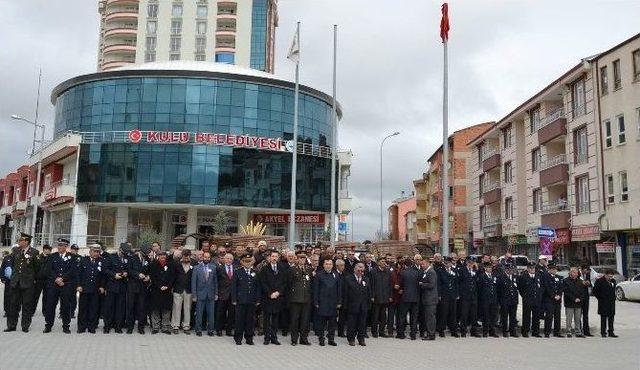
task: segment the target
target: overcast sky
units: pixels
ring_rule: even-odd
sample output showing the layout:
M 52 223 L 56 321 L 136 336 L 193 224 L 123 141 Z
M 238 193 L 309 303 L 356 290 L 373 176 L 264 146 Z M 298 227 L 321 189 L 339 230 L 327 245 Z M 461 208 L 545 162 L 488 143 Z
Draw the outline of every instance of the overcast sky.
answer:
M 350 186 L 354 207 L 363 206 L 355 215 L 355 239 L 371 238 L 379 227 L 379 145 L 384 136 L 397 130 L 402 134 L 385 143 L 383 192 L 385 209 L 402 191 L 413 191 L 412 180 L 421 176 L 428 158 L 442 141 L 442 47 L 439 36 L 440 0 L 280 0 L 276 74 L 285 77 L 293 76 L 293 67 L 285 58 L 297 20 L 301 22 L 301 82 L 331 93 L 332 24 L 339 24 L 338 97 L 345 111 L 340 128 L 339 147 L 352 149 L 355 155 Z M 477 123 L 498 119 L 585 57 L 605 50 L 639 32 L 640 0 L 540 0 L 522 1 L 452 0 L 450 4 L 450 131 Z M 54 111 L 49 98 L 51 89 L 66 78 L 96 71 L 98 28 L 97 0 L 0 0 L 0 32 L 3 44 L 0 50 L 0 176 L 4 176 L 25 162 L 32 135 L 32 128 L 9 119 L 11 113 L 34 119 L 38 68 L 43 67 L 43 84 L 40 113 L 41 122 L 52 124 Z

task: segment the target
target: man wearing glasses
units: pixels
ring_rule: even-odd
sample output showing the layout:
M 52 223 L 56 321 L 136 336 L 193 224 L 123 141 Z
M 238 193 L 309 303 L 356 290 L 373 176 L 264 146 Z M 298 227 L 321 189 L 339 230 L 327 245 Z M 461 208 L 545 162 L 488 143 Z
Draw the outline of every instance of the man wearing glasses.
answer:
M 35 279 L 40 268 L 37 256 L 39 252 L 35 249 L 30 247 L 32 236 L 21 232 L 21 236 L 18 240 L 18 246 L 13 248 L 12 255 L 14 262 L 10 285 L 10 300 L 11 304 L 7 318 L 7 327 L 3 332 L 11 332 L 16 331 L 19 313 L 22 311 L 21 326 L 23 332 L 28 332 L 32 320 L 35 288 Z

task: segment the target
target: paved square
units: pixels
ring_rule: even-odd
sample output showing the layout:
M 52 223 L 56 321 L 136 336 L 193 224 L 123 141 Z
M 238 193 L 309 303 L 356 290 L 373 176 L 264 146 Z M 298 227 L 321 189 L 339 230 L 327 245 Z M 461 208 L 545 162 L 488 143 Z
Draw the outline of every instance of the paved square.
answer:
M 616 332 L 621 338 L 607 339 L 599 338 L 599 327 L 592 326 L 593 338 L 553 338 L 549 339 L 525 338 L 445 338 L 431 342 L 390 339 L 369 339 L 366 347 L 350 347 L 343 338 L 339 338 L 337 347 L 319 347 L 315 338 L 311 338 L 313 346 L 289 346 L 287 338 L 281 338 L 282 346 L 264 346 L 260 337 L 254 346 L 236 346 L 230 337 L 217 338 L 161 334 L 154 335 L 122 334 L 75 334 L 75 320 L 71 327 L 73 334 L 64 335 L 58 320 L 51 334 L 43 335 L 44 319 L 37 311 L 30 333 L 0 333 L 0 369 L 84 369 L 88 368 L 113 369 L 153 369 L 214 368 L 225 369 L 248 368 L 279 369 L 291 368 L 300 369 L 375 369 L 424 368 L 479 369 L 497 368 L 504 369 L 640 369 L 640 303 L 617 302 Z M 599 325 L 599 318 L 596 313 L 597 302 L 592 298 L 591 323 Z M 4 320 L 0 328 L 5 328 Z

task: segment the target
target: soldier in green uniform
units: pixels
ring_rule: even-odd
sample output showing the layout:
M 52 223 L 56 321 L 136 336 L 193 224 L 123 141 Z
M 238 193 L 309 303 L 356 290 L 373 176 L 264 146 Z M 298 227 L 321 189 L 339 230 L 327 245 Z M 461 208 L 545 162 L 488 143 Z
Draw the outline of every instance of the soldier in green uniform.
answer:
M 306 265 L 307 258 L 305 253 L 301 251 L 296 253 L 297 259 L 296 267 L 292 267 L 288 270 L 287 289 L 287 293 L 290 315 L 290 319 L 291 345 L 298 345 L 298 338 L 300 338 L 300 344 L 305 345 L 311 345 L 308 340 L 309 326 L 309 317 L 311 305 L 312 279 L 312 268 Z
M 14 262 L 10 285 L 10 309 L 7 318 L 7 327 L 3 332 L 9 332 L 16 331 L 19 313 L 22 311 L 21 326 L 23 332 L 28 332 L 32 321 L 33 311 L 35 284 L 36 276 L 40 269 L 38 255 L 38 251 L 30 246 L 32 238 L 32 236 L 21 232 L 17 247 L 12 248 L 12 256 Z

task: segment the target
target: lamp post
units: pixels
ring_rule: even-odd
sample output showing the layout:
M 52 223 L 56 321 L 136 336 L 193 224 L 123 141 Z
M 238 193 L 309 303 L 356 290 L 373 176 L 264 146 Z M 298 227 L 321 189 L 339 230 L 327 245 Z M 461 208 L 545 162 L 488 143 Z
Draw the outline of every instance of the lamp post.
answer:
M 361 209 L 362 207 L 363 206 L 359 206 L 351 210 L 351 240 L 353 243 L 354 239 L 354 215 L 355 211 Z
M 40 143 L 40 148 L 38 160 L 38 164 L 36 178 L 36 185 L 34 191 L 33 198 L 38 194 L 40 188 L 42 165 L 42 150 L 44 143 L 45 125 L 37 123 L 37 115 L 35 121 L 31 121 L 20 116 L 15 114 L 10 116 L 12 119 L 25 122 L 34 126 L 34 131 L 33 135 L 32 148 L 30 156 L 34 156 L 36 149 L 36 143 Z M 38 203 L 34 201 L 33 204 L 33 214 L 30 233 L 31 235 L 35 236 L 36 225 L 38 208 Z M 40 140 L 36 140 L 37 134 L 37 130 L 39 128 L 41 129 L 41 133 Z
M 400 132 L 395 132 L 388 135 L 383 138 L 381 142 L 380 149 L 380 232 L 379 239 L 382 240 L 383 236 L 383 192 L 383 146 L 386 140 L 392 137 L 396 136 L 400 134 Z

